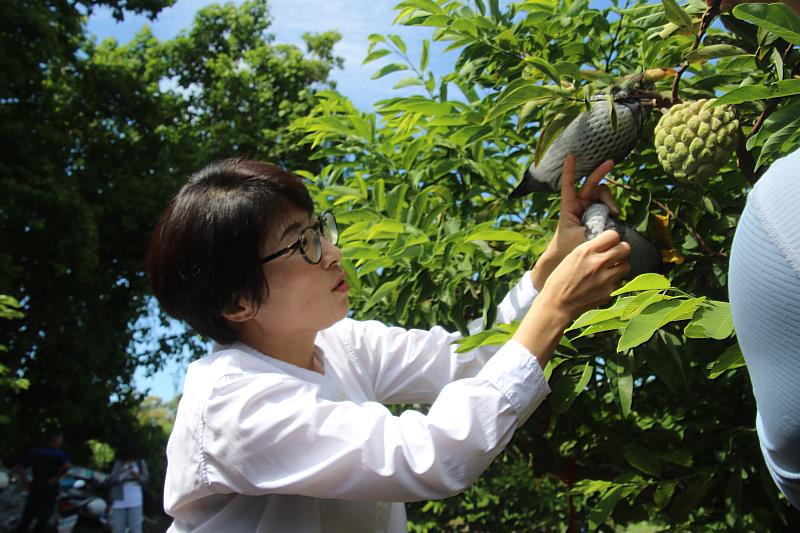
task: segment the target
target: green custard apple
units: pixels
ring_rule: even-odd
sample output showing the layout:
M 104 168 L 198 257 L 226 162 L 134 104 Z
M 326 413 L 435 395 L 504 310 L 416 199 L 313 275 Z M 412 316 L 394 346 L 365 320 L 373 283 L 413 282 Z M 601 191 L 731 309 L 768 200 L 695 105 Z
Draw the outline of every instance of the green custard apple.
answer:
M 713 100 L 702 99 L 678 104 L 670 108 L 661 118 L 655 129 L 655 146 L 659 160 L 663 168 L 681 182 L 698 184 L 703 183 L 717 172 L 730 158 L 739 140 L 739 122 L 732 106 L 704 107 Z

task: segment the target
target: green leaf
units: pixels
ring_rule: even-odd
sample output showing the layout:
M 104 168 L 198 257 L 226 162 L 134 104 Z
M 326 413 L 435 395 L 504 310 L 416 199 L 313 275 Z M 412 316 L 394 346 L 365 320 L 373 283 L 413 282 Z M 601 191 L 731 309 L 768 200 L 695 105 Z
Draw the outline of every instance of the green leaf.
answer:
M 391 34 L 387 37 L 392 41 L 402 54 L 406 54 L 407 50 L 406 45 L 403 40 L 399 35 Z
M 620 409 L 621 414 L 623 418 L 627 418 L 630 413 L 632 402 L 633 379 L 632 376 L 633 360 L 631 355 L 618 353 L 606 360 L 605 368 L 613 396 Z
M 371 308 L 381 300 L 386 297 L 397 289 L 399 285 L 406 280 L 403 278 L 396 278 L 380 285 L 372 294 L 365 304 L 364 309 L 367 310 Z
M 543 98 L 552 97 L 553 93 L 553 89 L 540 85 L 534 85 L 528 80 L 524 80 L 520 79 L 513 82 L 504 90 L 494 106 L 485 117 L 483 123 L 485 124 L 497 118 L 502 116 L 532 100 Z
M 566 372 L 560 375 L 554 384 L 552 393 L 550 399 L 552 405 L 553 411 L 559 414 L 565 413 L 569 408 L 577 397 L 582 393 L 589 382 L 593 374 L 593 368 L 591 361 L 587 361 L 583 366 L 579 365 L 572 367 Z
M 785 5 L 780 3 L 766 4 L 757 4 L 747 3 L 738 5 L 733 9 L 733 14 L 736 18 L 750 22 L 779 36 L 788 42 L 800 46 L 800 17 Z
M 606 523 L 613 512 L 620 499 L 622 498 L 624 486 L 618 485 L 608 490 L 600 499 L 596 505 L 589 513 L 589 524 L 592 529 L 595 529 Z
M 690 467 L 693 463 L 693 457 L 686 449 L 677 449 L 666 453 L 659 454 L 659 456 L 662 460 L 685 467 Z
M 406 65 L 397 63 L 392 63 L 384 66 L 375 73 L 370 79 L 378 79 L 389 74 L 400 71 L 408 70 L 408 67 Z
M 406 232 L 406 226 L 402 223 L 398 221 L 387 219 L 385 219 L 375 225 L 370 225 L 365 237 L 363 238 L 366 240 L 370 240 L 380 236 L 381 237 L 386 237 L 386 234 L 400 234 Z
M 653 494 L 653 499 L 657 509 L 660 510 L 664 509 L 669 503 L 675 491 L 677 485 L 677 481 L 667 481 L 658 484 Z
M 430 44 L 428 39 L 423 39 L 422 49 L 421 53 L 420 62 L 420 71 L 423 72 L 427 68 L 429 59 L 429 46 Z
M 594 334 L 614 330 L 622 330 L 627 326 L 629 322 L 618 318 L 613 318 L 590 326 L 583 330 L 576 338 L 578 338 Z
M 728 104 L 737 104 L 747 102 L 795 95 L 800 94 L 800 80 L 794 79 L 790 79 L 777 82 L 773 86 L 755 85 L 750 85 L 736 88 L 721 96 L 709 106 L 713 107 Z
M 670 288 L 670 283 L 668 279 L 660 274 L 651 273 L 647 273 L 638 276 L 619 289 L 610 294 L 614 296 L 631 292 L 651 290 L 665 290 Z
M 647 307 L 632 319 L 625 328 L 618 342 L 617 349 L 618 352 L 624 352 L 641 344 L 650 339 L 657 330 L 669 321 L 669 317 L 681 306 L 682 302 L 675 300 L 666 300 L 653 303 Z
M 494 37 L 495 40 L 501 48 L 503 48 L 507 50 L 515 48 L 519 45 L 519 40 L 511 29 L 506 29 Z
M 620 317 L 622 313 L 633 299 L 633 297 L 625 297 L 617 300 L 612 307 L 604 309 L 596 309 L 588 311 L 579 317 L 575 321 L 566 331 L 580 328 L 589 325 L 600 323 L 607 320 Z
M 744 357 L 739 344 L 736 343 L 727 348 L 719 358 L 706 366 L 709 371 L 708 378 L 711 379 L 715 379 L 727 371 L 745 366 L 746 364 Z
M 580 80 L 581 76 L 579 68 L 575 63 L 562 61 L 554 64 L 555 69 L 558 71 L 559 77 L 566 77 L 570 78 L 575 81 Z
M 638 294 L 633 298 L 623 310 L 620 316 L 621 320 L 629 320 L 640 313 L 650 305 L 656 302 L 663 300 L 666 297 L 659 291 L 652 290 L 654 291 L 645 291 Z
M 745 51 L 736 46 L 725 44 L 717 44 L 713 45 L 705 46 L 689 53 L 686 57 L 686 61 L 691 62 L 699 62 L 717 58 L 742 55 Z
M 731 104 L 737 104 L 745 102 L 762 100 L 770 97 L 771 91 L 769 87 L 761 85 L 750 85 L 734 89 L 716 99 L 711 105 L 716 106 Z
M 560 75 L 557 69 L 552 64 L 541 58 L 533 56 L 526 56 L 525 62 L 533 65 L 534 66 L 557 84 L 560 84 Z
M 763 165 L 766 161 L 775 156 L 780 154 L 783 144 L 793 136 L 798 134 L 800 127 L 800 115 L 796 119 L 785 126 L 768 137 L 761 150 L 756 165 L 757 168 Z
M 398 89 L 407 87 L 412 86 L 422 86 L 423 84 L 418 78 L 414 77 L 407 77 L 397 82 L 393 87 L 393 89 Z
M 514 242 L 527 242 L 528 238 L 517 232 L 509 230 L 489 229 L 485 230 L 481 230 L 468 234 L 463 240 L 467 242 L 476 241 L 491 241 Z
M 572 106 L 563 110 L 545 124 L 540 135 L 536 145 L 534 163 L 539 164 L 544 157 L 548 149 L 558 136 L 581 112 L 580 106 Z
M 668 20 L 680 28 L 683 28 L 691 30 L 693 25 L 691 16 L 673 0 L 662 0 L 664 7 L 666 16 Z
M 372 52 L 367 55 L 362 64 L 366 64 L 386 56 L 386 55 L 390 55 L 391 51 L 386 49 L 380 49 Z
M 584 479 L 576 482 L 573 487 L 571 492 L 574 494 L 583 495 L 589 495 L 600 492 L 604 493 L 616 485 L 610 481 L 595 479 Z
M 769 97 L 773 98 L 789 96 L 800 94 L 800 79 L 788 79 L 777 82 L 773 94 Z
M 696 480 L 691 483 L 685 490 L 677 494 L 673 499 L 668 512 L 671 520 L 679 523 L 684 521 L 692 510 L 697 508 L 698 504 L 702 501 L 708 489 L 709 477 L 705 476 L 699 476 Z
M 511 333 L 492 331 L 491 330 L 478 333 L 470 336 L 460 341 L 456 353 L 462 353 L 467 352 L 483 346 L 492 345 L 501 345 L 508 341 L 512 335 Z
M 395 7 L 395 9 L 400 9 L 410 7 L 418 9 L 418 10 L 433 14 L 438 14 L 443 13 L 442 9 L 434 0 L 405 0 Z
M 687 337 L 694 338 L 710 338 L 721 340 L 730 336 L 733 332 L 733 323 L 730 304 L 726 302 L 714 301 L 710 301 L 697 312 L 694 320 L 686 326 L 684 333 Z
M 627 443 L 623 445 L 623 455 L 630 465 L 646 474 L 656 477 L 661 476 L 661 463 L 655 453 L 640 446 L 632 443 Z

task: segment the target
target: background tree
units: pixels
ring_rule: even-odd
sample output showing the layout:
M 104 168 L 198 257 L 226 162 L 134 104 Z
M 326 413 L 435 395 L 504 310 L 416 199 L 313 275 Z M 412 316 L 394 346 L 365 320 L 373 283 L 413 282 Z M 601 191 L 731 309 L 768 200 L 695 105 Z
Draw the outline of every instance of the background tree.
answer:
M 660 113 L 654 111 L 634 153 L 615 167 L 612 178 L 625 222 L 656 239 L 668 264 L 664 274 L 640 278 L 604 310 L 586 314 L 572 327 L 546 371 L 554 392 L 477 485 L 457 498 L 410 507 L 413 531 L 534 531 L 584 528 L 607 530 L 640 522 L 683 530 L 790 530 L 797 527 L 798 515 L 779 494 L 765 469 L 754 430 L 755 406 L 725 300 L 727 260 L 734 229 L 751 185 L 771 162 L 799 146 L 800 21 L 783 6 L 741 6 L 717 23 L 718 4 L 692 0 L 682 7 L 671 0 L 592 9 L 586 0 L 526 0 L 502 6 L 495 0 L 405 0 L 397 5 L 399 23 L 432 28 L 432 39 L 446 42 L 459 54 L 454 71 L 438 77 L 428 70 L 428 41 L 419 58 L 408 58 L 405 44 L 397 35 L 373 35 L 367 62 L 390 56 L 398 60 L 379 69 L 378 76 L 405 72 L 397 87 L 419 86 L 420 95 L 385 99 L 375 114 L 358 112 L 346 98 L 326 92 L 312 115 L 295 123 L 320 158 L 334 162 L 318 175 L 308 173 L 320 209 L 333 208 L 344 226 L 341 237 L 355 315 L 410 327 L 447 326 L 463 330 L 466 320 L 481 315 L 491 321 L 494 304 L 541 252 L 557 221 L 558 197 L 542 194 L 511 203 L 506 199 L 534 154 L 540 156 L 569 121 L 590 104 L 589 98 L 647 70 L 658 73 L 659 105 L 717 96 L 736 107 L 743 129 L 738 153 L 709 181 L 691 185 L 676 181 L 660 167 L 653 146 L 653 129 Z M 514 326 L 495 329 L 467 339 L 460 348 L 504 342 Z
M 137 419 L 142 395 L 134 389 L 133 374 L 138 366 L 157 367 L 183 349 L 186 342 L 203 345 L 181 330 L 141 331 L 140 318 L 152 308 L 144 272 L 144 253 L 151 228 L 170 197 L 190 173 L 214 158 L 247 155 L 315 171 L 320 166 L 303 160 L 303 150 L 291 151 L 293 138 L 284 132 L 289 121 L 311 110 L 318 90 L 331 87 L 327 74 L 341 62 L 331 54 L 338 34 L 306 35 L 307 51 L 275 43 L 267 30 L 271 20 L 264 0 L 200 9 L 190 30 L 162 43 L 145 28 L 126 45 L 108 39 L 98 44 L 85 32 L 86 13 L 98 5 L 111 6 L 119 19 L 129 10 L 155 16 L 170 0 L 132 0 L 96 2 L 2 2 L 0 41 L 5 51 L 0 66 L 0 135 L 2 139 L 0 218 L 0 292 L 18 298 L 25 319 L 2 322 L 0 332 L 9 349 L 0 355 L 0 364 L 30 384 L 0 397 L 0 414 L 12 421 L 0 448 L 0 456 L 12 458 L 36 439 L 42 424 L 62 425 L 74 461 L 90 460 L 90 439 L 116 447 L 128 440 L 136 440 L 156 458 L 163 454 L 164 430 Z M 137 336 L 152 341 L 151 350 L 139 351 L 131 342 Z

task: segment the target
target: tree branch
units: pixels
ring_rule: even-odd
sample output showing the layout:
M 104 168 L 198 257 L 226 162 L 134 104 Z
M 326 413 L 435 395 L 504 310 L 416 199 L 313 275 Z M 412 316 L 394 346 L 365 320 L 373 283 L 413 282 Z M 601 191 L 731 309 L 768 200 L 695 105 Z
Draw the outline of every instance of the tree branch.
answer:
M 701 24 L 697 33 L 692 47 L 689 53 L 695 51 L 699 46 L 703 37 L 713 21 L 720 14 L 720 8 L 721 0 L 713 0 L 712 4 L 707 8 L 701 20 Z M 688 68 L 689 62 L 684 60 L 675 77 L 672 87 L 672 97 L 673 101 L 680 101 L 678 93 L 679 89 L 680 80 L 683 74 Z

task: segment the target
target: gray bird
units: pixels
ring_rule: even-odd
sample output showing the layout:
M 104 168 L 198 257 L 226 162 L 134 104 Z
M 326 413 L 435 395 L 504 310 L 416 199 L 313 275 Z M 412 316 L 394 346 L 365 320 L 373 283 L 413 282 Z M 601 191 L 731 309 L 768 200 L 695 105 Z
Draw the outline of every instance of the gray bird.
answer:
M 586 228 L 586 240 L 592 240 L 603 231 L 612 229 L 618 232 L 622 241 L 628 242 L 631 248 L 631 252 L 629 257 L 630 271 L 627 277 L 631 279 L 643 273 L 659 271 L 662 264 L 661 253 L 656 246 L 645 237 L 632 228 L 612 218 L 608 206 L 602 203 L 596 203 L 587 207 L 582 216 L 582 223 Z
M 649 107 L 635 98 L 629 97 L 627 90 L 615 94 L 614 107 L 616 111 L 618 126 L 616 130 L 612 127 L 608 102 L 603 95 L 596 96 L 593 101 L 591 110 L 578 115 L 552 144 L 538 165 L 531 164 L 525 172 L 522 181 L 510 195 L 510 199 L 521 197 L 533 192 L 556 192 L 560 190 L 560 179 L 565 158 L 570 154 L 576 154 L 576 177 L 587 176 L 608 158 L 618 162 L 628 155 L 637 142 L 645 121 Z

